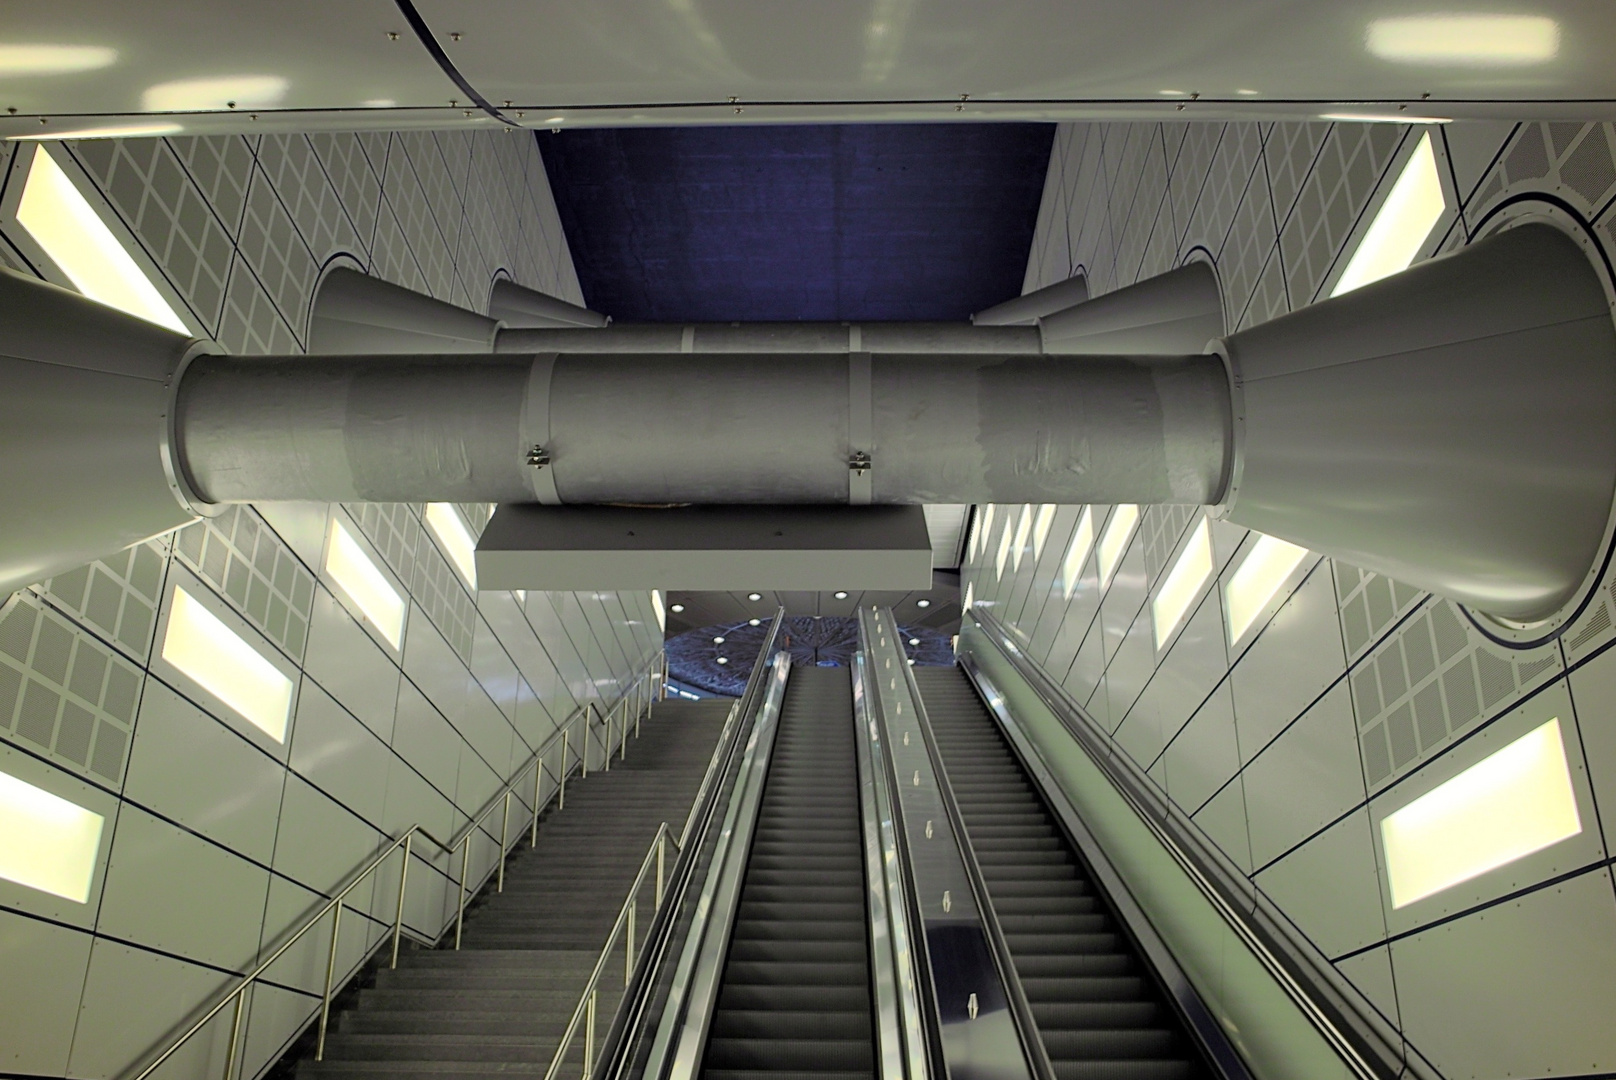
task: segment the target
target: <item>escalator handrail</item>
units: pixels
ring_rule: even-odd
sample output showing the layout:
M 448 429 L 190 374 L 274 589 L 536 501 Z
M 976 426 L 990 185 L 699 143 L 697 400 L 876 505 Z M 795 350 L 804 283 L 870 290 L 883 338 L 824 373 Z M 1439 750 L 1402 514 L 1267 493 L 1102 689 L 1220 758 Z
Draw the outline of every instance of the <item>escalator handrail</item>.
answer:
M 1032 1067 L 1035 1080 L 1056 1080 L 1054 1069 L 1045 1048 L 986 884 L 931 727 L 928 713 L 912 668 L 900 648 L 894 644 L 887 646 L 897 654 L 915 715 L 916 725 L 933 772 L 946 816 L 958 842 L 959 851 L 974 899 L 1008 998 L 1012 1016 L 1027 1060 Z M 892 619 L 892 642 L 898 642 L 896 620 L 888 609 L 874 617 Z
M 1215 908 L 1287 995 L 1360 1080 L 1391 1080 L 1402 1077 L 1437 1080 L 1416 1054 L 1403 1055 L 1401 1036 L 1361 1001 L 1362 997 L 1313 945 L 1288 928 L 1286 917 L 1220 852 L 1211 847 L 1198 830 L 1059 683 L 1023 652 L 993 615 L 973 608 L 965 614 L 983 630 L 983 637 L 1007 661 L 1084 750 L 1209 903 Z M 984 692 L 991 713 L 1005 725 L 1019 729 L 1013 716 Z M 983 677 L 972 662 L 961 665 L 981 691 Z
M 609 1025 L 596 1072 L 603 1077 L 621 1076 L 631 1068 L 634 1048 L 647 1020 L 654 1026 L 656 1018 L 648 1016 L 674 937 L 674 930 L 703 852 L 715 843 L 714 829 L 728 776 L 737 767 L 767 691 L 766 685 L 785 615 L 785 607 L 778 608 L 766 632 L 743 693 L 730 710 L 678 839 L 679 854 L 670 872 L 665 897 L 644 938 L 641 955 L 620 1006 Z

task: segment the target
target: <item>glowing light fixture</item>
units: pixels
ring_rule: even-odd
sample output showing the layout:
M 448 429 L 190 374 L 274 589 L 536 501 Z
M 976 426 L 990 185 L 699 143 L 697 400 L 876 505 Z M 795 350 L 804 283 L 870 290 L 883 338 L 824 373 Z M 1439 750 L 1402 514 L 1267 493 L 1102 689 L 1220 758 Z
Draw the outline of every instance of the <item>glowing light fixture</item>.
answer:
M 716 658 L 716 663 L 720 665 L 725 665 L 729 662 L 727 657 L 720 656 Z
M 666 610 L 661 590 L 653 590 L 650 595 L 654 614 L 659 628 L 665 630 L 666 626 Z
M 332 519 L 325 567 L 333 579 L 354 602 L 395 650 L 400 646 L 407 608 L 406 601 L 339 519 Z
M 1160 648 L 1178 626 L 1213 570 L 1213 556 L 1208 521 L 1203 517 L 1158 590 L 1152 604 L 1153 628 L 1156 647 Z
M 147 112 L 181 112 L 272 107 L 285 97 L 289 85 L 285 78 L 269 75 L 246 75 L 225 77 L 178 80 L 149 87 L 142 95 L 142 109 Z
M 90 140 L 118 138 L 154 137 L 180 133 L 185 129 L 181 124 L 169 122 L 155 123 L 136 123 L 61 130 L 43 130 L 39 132 L 8 136 L 8 141 L 47 141 Z
M 1332 121 L 1363 123 L 1389 123 L 1410 125 L 1417 124 L 1446 124 L 1452 122 L 1452 118 L 1409 114 L 1405 112 L 1391 113 L 1349 112 L 1333 112 L 1321 114 L 1320 119 Z
M 1085 505 L 1063 561 L 1061 576 L 1064 599 L 1069 601 L 1074 591 L 1094 541 L 1094 537 L 1092 507 Z
M 1225 600 L 1231 643 L 1238 642 L 1295 569 L 1307 556 L 1309 550 L 1264 534 L 1251 548 L 1225 587 Z
M 755 602 L 762 599 L 762 594 L 755 592 L 748 594 L 748 600 Z
M 924 609 L 929 607 L 931 604 L 931 600 L 923 598 L 917 601 L 917 607 Z
M 676 603 L 671 606 L 670 610 L 674 613 L 683 613 L 685 609 L 684 605 Z
M 450 503 L 429 503 L 425 511 L 426 523 L 436 536 L 468 587 L 476 590 L 475 540 L 458 511 Z
M 1396 62 L 1477 66 L 1513 65 L 1538 63 L 1553 59 L 1559 53 L 1560 27 L 1554 19 L 1536 15 L 1482 14 L 1443 14 L 1376 19 L 1367 28 L 1366 47 L 1375 57 Z
M 972 537 L 970 559 L 975 559 L 983 550 L 985 539 L 989 534 L 993 523 L 994 511 L 993 504 L 987 504 L 976 518 Z
M 97 69 L 114 64 L 118 55 L 115 49 L 100 46 L 44 44 L 0 44 L 0 78 L 9 76 L 67 74 Z
M 1030 504 L 1023 506 L 1018 518 L 1012 550 L 1012 566 L 1014 571 L 1019 571 L 1021 560 L 1027 545 L 1032 523 L 1032 510 Z
M 972 608 L 974 601 L 974 583 L 968 583 L 962 603 L 962 611 L 968 611 Z
M 1400 908 L 1579 834 L 1582 828 L 1557 717 L 1511 743 L 1383 819 L 1381 829 L 1394 908 Z
M 1098 554 L 1099 558 L 1100 587 L 1104 589 L 1108 586 L 1123 555 L 1139 518 L 1139 506 L 1132 504 L 1123 504 L 1115 507 L 1100 541 Z
M 162 648 L 163 658 L 276 741 L 284 742 L 294 686 L 287 676 L 183 588 L 176 588 Z
M 88 901 L 104 822 L 103 816 L 5 773 L 0 773 L 0 878 L 82 904 Z
M 1041 559 L 1042 553 L 1052 522 L 1056 509 L 1056 504 L 1043 504 L 1039 508 L 1032 531 L 1033 541 L 1033 553 L 1035 561 Z
M 910 646 L 918 646 L 920 643 L 919 639 L 911 637 L 908 642 Z
M 50 151 L 42 146 L 34 154 L 17 212 L 18 221 L 84 296 L 188 336 L 188 329 L 59 165 Z
M 749 620 L 749 625 L 754 627 L 761 626 L 761 619 L 754 618 Z
M 1429 133 L 1423 135 L 1331 293 L 1337 296 L 1396 273 L 1408 267 L 1447 207 L 1430 139 Z
M 712 639 L 714 644 L 722 644 L 725 642 L 725 638 L 722 636 L 716 636 Z
M 843 600 L 848 597 L 848 593 L 844 591 L 836 591 L 833 595 L 836 600 Z
M 368 108 L 391 108 L 397 105 L 396 99 L 387 98 L 376 98 L 362 101 L 361 105 Z

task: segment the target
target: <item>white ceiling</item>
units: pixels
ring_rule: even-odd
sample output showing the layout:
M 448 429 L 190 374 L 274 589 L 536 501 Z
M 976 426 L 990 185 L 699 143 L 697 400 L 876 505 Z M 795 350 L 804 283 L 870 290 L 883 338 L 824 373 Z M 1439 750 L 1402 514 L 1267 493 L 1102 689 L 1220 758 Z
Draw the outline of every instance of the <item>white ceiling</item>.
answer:
M 564 0 L 416 0 L 424 33 L 418 34 L 393 0 L 151 0 L 8 0 L 0 42 L 0 111 L 0 134 L 30 136 L 139 122 L 196 132 L 522 125 L 532 126 L 806 121 L 1314 116 L 1329 112 L 1466 117 L 1616 117 L 1616 4 L 1608 0 L 1490 0 L 1434 5 L 1378 0 L 997 0 Z M 1510 63 L 1459 57 L 1389 58 L 1378 43 L 1378 21 L 1433 11 L 1451 15 L 1481 12 L 1533 18 L 1553 36 L 1552 49 Z M 151 115 L 146 92 L 164 83 L 257 78 L 256 104 L 248 83 L 231 111 L 219 92 L 195 109 Z M 89 46 L 111 62 L 77 71 L 30 73 L 16 46 Z M 1436 34 L 1437 51 L 1464 45 L 1463 26 Z M 499 116 L 476 107 L 454 73 Z M 1532 36 L 1505 32 L 1505 50 Z M 452 73 L 433 57 L 439 47 Z

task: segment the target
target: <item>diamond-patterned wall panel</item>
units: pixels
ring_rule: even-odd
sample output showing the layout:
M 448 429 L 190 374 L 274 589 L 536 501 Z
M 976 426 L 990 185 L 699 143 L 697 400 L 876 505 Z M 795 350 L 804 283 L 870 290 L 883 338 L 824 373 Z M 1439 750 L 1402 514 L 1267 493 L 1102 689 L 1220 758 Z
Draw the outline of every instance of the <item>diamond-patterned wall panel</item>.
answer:
M 1163 504 L 1147 507 L 1142 515 L 1139 529 L 1143 539 L 1148 586 L 1153 587 L 1187 527 L 1200 508 L 1194 505 L 1180 504 Z
M 339 204 L 354 230 L 362 254 L 369 251 L 374 235 L 380 195 L 380 181 L 364 152 L 359 136 L 343 133 L 308 135 L 310 145 L 339 197 Z
M 1276 224 L 1265 170 L 1257 169 L 1252 174 L 1224 247 L 1217 255 L 1220 281 L 1224 292 L 1225 310 L 1238 325 L 1243 317 L 1261 275 L 1275 246 Z
M 16 593 L 0 612 L 0 733 L 77 771 L 117 785 L 121 781 L 143 677 L 138 667 L 27 592 Z
M 283 322 L 300 342 L 319 271 L 319 264 L 299 231 L 261 163 L 250 186 L 240 241 L 239 252 L 274 304 Z
M 340 194 L 327 174 L 308 137 L 300 135 L 266 136 L 259 151 L 259 165 L 288 214 L 294 227 L 313 257 L 316 267 L 324 265 L 335 254 L 362 254 L 364 249 L 353 223 L 343 208 Z M 305 327 L 293 322 L 301 335 Z
M 88 625 L 103 638 L 143 664 L 149 657 L 169 549 L 168 539 L 163 538 L 131 547 L 125 551 L 54 577 L 37 587 L 56 606 Z
M 1400 143 L 1406 128 L 1381 124 L 1336 124 L 1330 128 L 1312 170 L 1304 178 L 1295 204 L 1280 235 L 1280 249 L 1289 275 L 1288 292 L 1294 305 L 1311 303 L 1365 210 Z

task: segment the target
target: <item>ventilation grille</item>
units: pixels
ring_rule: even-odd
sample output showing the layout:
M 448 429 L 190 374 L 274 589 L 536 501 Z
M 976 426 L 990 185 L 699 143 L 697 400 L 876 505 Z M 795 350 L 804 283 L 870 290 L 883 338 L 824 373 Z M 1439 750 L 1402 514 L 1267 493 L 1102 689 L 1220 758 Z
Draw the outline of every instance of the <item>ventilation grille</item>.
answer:
M 46 581 L 38 588 L 55 604 L 102 632 L 103 637 L 143 664 L 149 658 L 164 572 L 169 552 L 167 539 L 159 539 L 135 546 L 106 559 L 73 570 Z
M 1478 212 L 1509 191 L 1519 189 L 1540 190 L 1548 185 L 1590 214 L 1602 209 L 1616 187 L 1616 127 L 1608 123 L 1552 123 L 1522 125 L 1510 149 L 1471 204 Z
M 1425 594 L 1416 588 L 1336 560 L 1335 565 L 1338 600 L 1349 664 L 1354 661 L 1399 619 L 1418 604 Z
M 177 533 L 174 549 L 182 561 L 209 583 L 252 623 L 296 661 L 301 662 L 312 605 L 314 578 L 277 536 L 249 510 L 237 506 L 217 518 L 200 520 Z
M 1560 640 L 1568 662 L 1579 661 L 1594 653 L 1616 636 L 1612 626 L 1616 626 L 1616 578 L 1606 582 L 1605 586 L 1593 594 L 1587 607 L 1579 618 L 1567 627 Z
M 80 773 L 90 772 L 114 784 L 120 783 L 141 686 L 141 671 L 122 656 L 47 607 L 32 593 L 16 593 L 0 613 L 0 731 Z
M 1558 650 L 1553 643 L 1531 651 L 1507 651 L 1490 643 L 1468 626 L 1453 603 L 1436 600 L 1358 664 L 1349 679 L 1359 725 L 1366 779 L 1373 788 L 1436 754 L 1448 741 L 1560 672 L 1562 666 Z
M 469 664 L 476 622 L 476 607 L 452 567 L 429 538 L 412 504 L 349 504 L 347 508 L 359 527 L 403 582 L 423 611 L 463 661 Z M 482 509 L 482 520 L 468 514 L 473 530 L 479 533 L 490 511 L 488 504 L 469 504 L 461 509 Z

